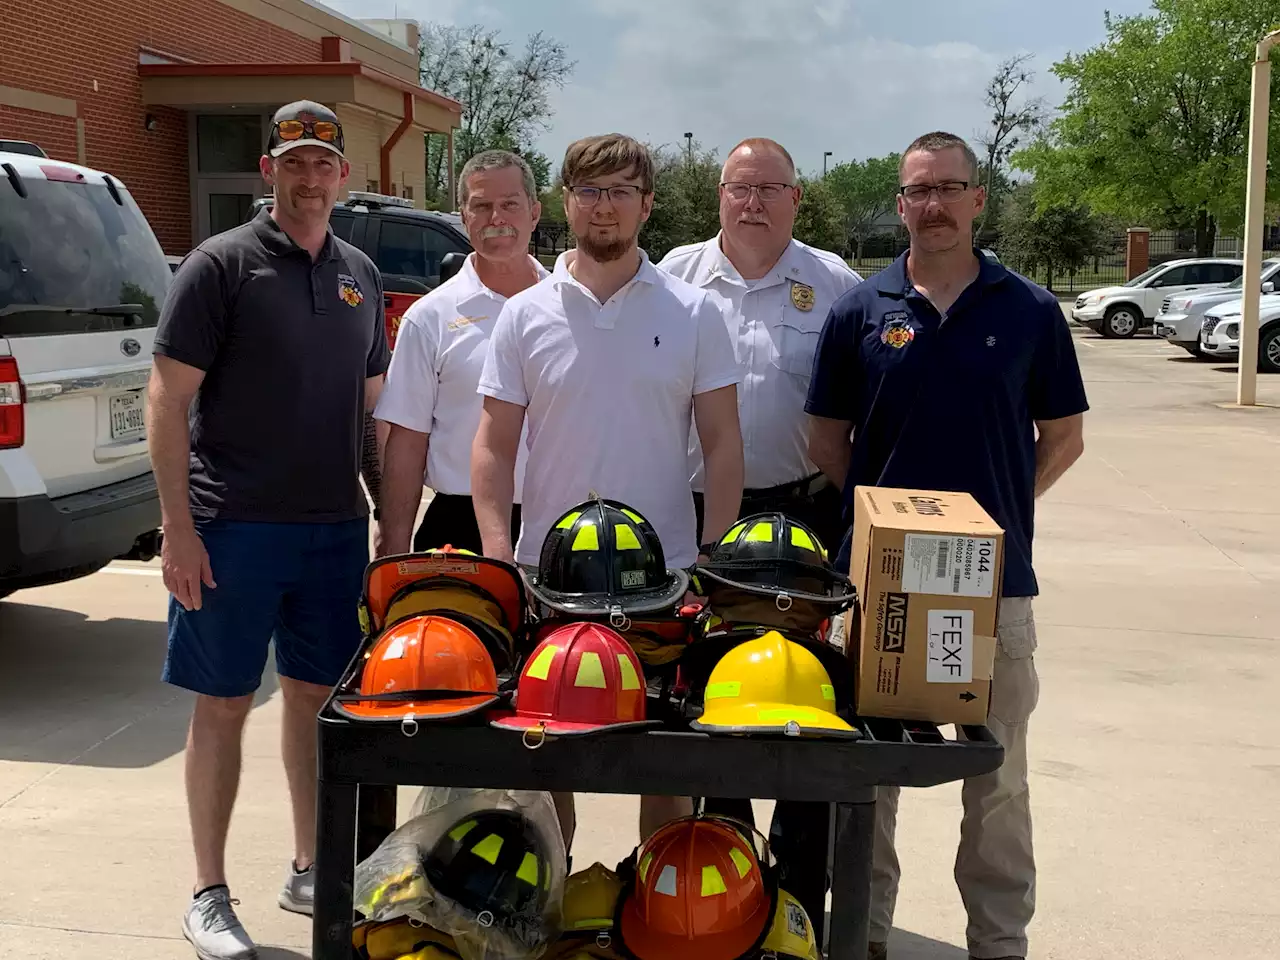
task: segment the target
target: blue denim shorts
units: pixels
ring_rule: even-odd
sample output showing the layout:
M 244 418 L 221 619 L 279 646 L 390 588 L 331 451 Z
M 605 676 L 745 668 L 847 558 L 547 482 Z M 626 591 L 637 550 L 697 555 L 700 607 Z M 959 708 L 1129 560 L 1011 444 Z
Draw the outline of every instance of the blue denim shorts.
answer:
M 171 596 L 168 614 L 168 652 L 161 679 L 170 684 L 214 697 L 236 697 L 253 693 L 260 685 L 270 644 L 274 642 L 277 674 L 291 679 L 326 686 L 335 686 L 362 641 L 357 609 L 369 556 L 367 518 L 337 523 L 273 523 L 224 520 L 198 521 L 196 527 L 207 551 L 216 589 L 201 585 L 202 609 L 187 611 Z

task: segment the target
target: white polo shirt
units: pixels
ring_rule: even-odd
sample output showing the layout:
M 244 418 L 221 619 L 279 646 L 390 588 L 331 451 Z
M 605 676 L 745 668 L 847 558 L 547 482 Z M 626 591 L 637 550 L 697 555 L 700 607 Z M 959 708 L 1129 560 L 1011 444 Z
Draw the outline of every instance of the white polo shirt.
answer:
M 536 565 L 546 533 L 564 512 L 594 493 L 629 504 L 652 523 L 663 545 L 667 566 L 688 567 L 697 560 L 695 517 L 687 467 L 693 396 L 740 382 L 740 372 L 727 331 L 723 300 L 656 269 L 645 255 L 636 276 L 604 304 L 568 272 L 576 250 L 561 255 L 550 278 L 510 299 L 495 326 L 479 387 L 480 393 L 527 408 L 528 454 L 517 562 Z
M 472 445 L 479 423 L 483 401 L 477 390 L 491 333 L 507 298 L 487 288 L 476 273 L 473 252 L 455 276 L 412 304 L 403 316 L 383 390 L 373 415 L 378 419 L 430 435 L 424 484 L 439 494 L 470 495 L 470 466 Z M 522 442 L 516 464 L 516 503 L 520 502 L 526 455 Z M 533 257 L 529 258 L 541 279 L 549 274 Z
M 726 320 L 744 376 L 738 399 L 744 447 L 746 489 L 762 489 L 798 480 L 818 472 L 807 456 L 808 430 L 804 410 L 818 338 L 834 300 L 863 280 L 839 257 L 793 239 L 769 274 L 755 281 L 746 281 L 721 250 L 719 234 L 709 241 L 675 248 L 659 263 L 659 268 L 701 288 L 714 291 L 732 304 Z M 688 453 L 694 490 L 703 490 L 703 460 L 695 433 Z

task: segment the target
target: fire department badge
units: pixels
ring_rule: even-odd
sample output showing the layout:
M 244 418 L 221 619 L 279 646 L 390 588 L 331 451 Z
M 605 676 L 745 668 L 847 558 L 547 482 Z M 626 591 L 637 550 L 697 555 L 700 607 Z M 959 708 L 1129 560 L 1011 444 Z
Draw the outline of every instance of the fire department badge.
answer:
M 801 283 L 793 283 L 791 289 L 791 299 L 794 306 L 799 310 L 803 312 L 808 312 L 813 309 L 815 301 L 815 294 L 812 287 Z
M 905 347 L 914 339 L 915 332 L 908 320 L 891 320 L 884 325 L 880 337 L 881 342 L 895 349 L 901 349 Z
M 360 305 L 364 300 L 364 296 L 356 279 L 352 276 L 344 274 L 338 274 L 338 297 L 349 306 L 354 308 Z

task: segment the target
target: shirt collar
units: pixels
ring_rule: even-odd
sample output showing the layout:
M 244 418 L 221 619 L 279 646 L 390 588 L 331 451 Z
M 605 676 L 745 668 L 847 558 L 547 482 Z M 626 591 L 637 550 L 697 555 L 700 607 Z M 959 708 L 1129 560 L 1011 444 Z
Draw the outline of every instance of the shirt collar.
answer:
M 280 226 L 272 217 L 269 209 L 264 207 L 251 223 L 253 231 L 268 253 L 281 257 L 303 255 L 310 261 L 310 255 L 298 245 Z M 327 228 L 325 241 L 316 260 L 317 263 L 338 258 L 335 239 L 331 228 Z
M 553 287 L 560 289 L 567 285 L 576 287 L 595 300 L 595 295 L 587 288 L 576 280 L 570 272 L 569 267 L 577 255 L 577 250 L 569 250 L 558 257 L 553 271 L 550 276 Z M 621 289 L 625 290 L 635 283 L 645 283 L 658 286 L 661 282 L 657 268 L 653 265 L 644 249 L 639 249 L 641 261 L 638 271 Z
M 457 304 L 459 309 L 463 309 L 473 301 L 481 299 L 502 301 L 506 298 L 487 287 L 480 278 L 474 266 L 474 258 L 479 255 L 473 251 L 466 258 L 456 278 L 457 289 Z M 530 256 L 529 260 L 535 269 L 539 281 L 550 275 L 538 260 Z
M 880 293 L 897 298 L 903 298 L 919 295 L 910 281 L 907 272 L 907 260 L 909 251 L 906 251 L 880 273 L 877 282 L 877 288 Z M 974 288 L 983 288 L 1003 281 L 1008 275 L 1008 271 L 1003 265 L 988 258 L 979 249 L 974 248 L 974 253 L 979 261 L 979 274 L 970 286 Z
M 723 235 L 721 230 L 708 244 L 710 263 L 703 285 L 722 278 L 731 282 L 754 290 L 777 285 L 789 281 L 811 284 L 813 279 L 809 270 L 811 258 L 805 256 L 798 242 L 793 237 L 771 270 L 758 280 L 749 281 L 744 278 L 723 251 L 721 243 Z

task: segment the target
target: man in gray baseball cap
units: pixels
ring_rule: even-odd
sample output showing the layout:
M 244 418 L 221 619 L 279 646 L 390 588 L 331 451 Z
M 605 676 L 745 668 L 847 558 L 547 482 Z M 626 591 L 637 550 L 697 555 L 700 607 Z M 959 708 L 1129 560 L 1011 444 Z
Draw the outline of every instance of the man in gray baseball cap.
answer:
M 273 117 L 268 143 L 268 153 L 274 159 L 293 149 L 306 146 L 324 148 L 332 151 L 340 157 L 344 157 L 344 144 L 342 127 L 335 113 L 320 103 L 305 100 L 294 102 L 281 107 Z

